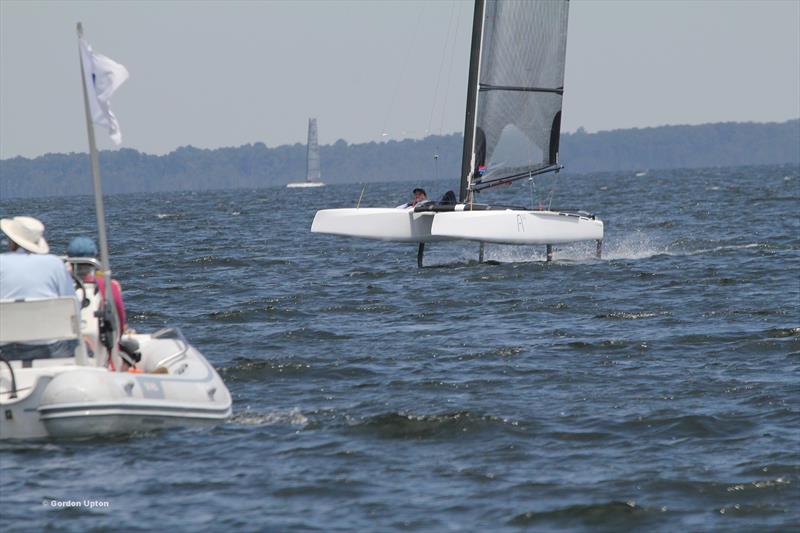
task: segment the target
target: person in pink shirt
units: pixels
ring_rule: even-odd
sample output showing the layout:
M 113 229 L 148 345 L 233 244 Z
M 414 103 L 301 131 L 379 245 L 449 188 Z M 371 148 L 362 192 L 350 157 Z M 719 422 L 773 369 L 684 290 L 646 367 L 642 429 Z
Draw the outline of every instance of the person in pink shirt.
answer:
M 71 241 L 67 250 L 67 254 L 74 266 L 75 275 L 85 283 L 94 283 L 96 287 L 96 293 L 100 294 L 104 302 L 106 298 L 105 277 L 95 270 L 94 262 L 86 262 L 74 261 L 78 259 L 95 259 L 97 255 L 97 248 L 93 240 L 87 237 L 76 237 Z M 141 355 L 138 342 L 133 337 L 120 337 L 118 344 L 119 349 L 127 355 L 121 370 L 136 371 L 135 365 L 140 361 Z M 126 320 L 126 312 L 123 300 L 121 286 L 117 280 L 111 279 L 111 290 L 117 317 L 119 322 L 120 334 L 133 333 L 128 328 Z M 113 369 L 113 363 L 109 362 L 109 366 Z M 90 345 L 90 350 L 94 349 Z
M 68 257 L 73 258 L 85 258 L 94 259 L 97 255 L 97 248 L 93 240 L 87 237 L 75 237 L 70 243 L 67 250 Z M 104 300 L 106 296 L 105 279 L 102 275 L 97 275 L 94 269 L 91 265 L 84 265 L 78 264 L 75 272 L 84 282 L 96 284 L 98 292 Z M 117 280 L 111 279 L 111 291 L 120 325 L 120 331 L 124 332 L 127 328 L 125 308 L 122 296 L 121 286 Z

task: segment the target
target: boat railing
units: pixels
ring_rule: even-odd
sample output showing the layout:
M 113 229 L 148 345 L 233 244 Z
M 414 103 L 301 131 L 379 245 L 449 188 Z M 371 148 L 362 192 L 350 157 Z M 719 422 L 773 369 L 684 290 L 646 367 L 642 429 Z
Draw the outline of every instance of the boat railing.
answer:
M 155 339 L 170 339 L 175 340 L 179 347 L 178 351 L 160 360 L 155 366 L 155 368 L 166 367 L 171 364 L 186 357 L 189 348 L 189 344 L 179 328 L 173 327 L 168 328 L 164 328 L 152 334 L 151 337 Z

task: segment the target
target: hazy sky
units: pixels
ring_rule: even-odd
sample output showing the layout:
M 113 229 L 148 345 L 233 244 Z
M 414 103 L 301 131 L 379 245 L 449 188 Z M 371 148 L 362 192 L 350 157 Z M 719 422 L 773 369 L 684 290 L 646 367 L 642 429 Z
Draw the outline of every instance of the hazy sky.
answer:
M 161 155 L 185 144 L 208 149 L 262 141 L 269 146 L 305 141 L 308 116 L 318 116 L 320 142 L 325 145 L 341 138 L 353 143 L 457 132 L 463 129 L 472 2 L 461 0 L 418 1 L 160 2 L 26 2 L 0 0 L 0 158 L 87 150 L 74 23 L 83 21 L 87 39 L 97 51 L 127 66 L 132 78 L 114 95 L 112 108 L 122 124 L 123 146 Z M 572 1 L 570 9 L 563 131 L 594 130 L 725 121 L 782 121 L 800 116 L 800 0 L 764 1 Z M 105 134 L 97 135 L 101 149 L 113 147 Z

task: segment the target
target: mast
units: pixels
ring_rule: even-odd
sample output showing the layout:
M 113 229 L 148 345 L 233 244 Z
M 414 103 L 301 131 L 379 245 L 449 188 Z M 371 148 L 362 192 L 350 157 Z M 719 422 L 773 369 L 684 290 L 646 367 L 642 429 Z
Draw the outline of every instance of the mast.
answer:
M 481 47 L 485 6 L 485 0 L 475 0 L 475 4 L 471 45 L 471 50 L 465 120 L 461 180 L 460 184 L 459 201 L 463 202 L 467 201 L 467 196 L 474 164 L 473 159 L 475 139 L 475 124 L 477 112 L 477 106 Z
M 118 319 L 113 299 L 110 264 L 107 239 L 99 162 L 91 113 L 88 96 L 84 63 L 80 45 L 80 41 L 83 37 L 82 23 L 77 22 L 77 33 L 79 41 L 79 55 L 84 104 L 90 153 L 91 169 L 92 173 L 100 251 L 100 257 L 105 285 L 105 304 L 101 306 L 102 315 L 100 319 L 111 326 L 110 337 L 105 344 L 109 355 L 116 364 L 119 360 L 116 338 L 116 334 L 119 330 Z M 122 369 L 120 364 L 118 369 Z

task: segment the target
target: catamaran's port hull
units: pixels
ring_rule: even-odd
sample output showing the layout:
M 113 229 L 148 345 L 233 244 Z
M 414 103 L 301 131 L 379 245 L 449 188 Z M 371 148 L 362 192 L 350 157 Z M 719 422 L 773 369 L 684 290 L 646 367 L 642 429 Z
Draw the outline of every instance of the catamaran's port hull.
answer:
M 454 240 L 470 240 L 488 243 L 511 244 L 560 244 L 583 241 L 602 240 L 604 232 L 603 222 L 580 214 L 550 211 L 500 210 L 487 210 L 414 213 L 413 209 L 374 208 L 323 209 L 316 213 L 311 230 L 316 233 L 399 242 L 430 242 Z
M 518 245 L 532 244 L 560 244 L 583 241 L 602 240 L 604 235 L 604 226 L 602 221 L 579 214 L 549 211 L 497 210 L 473 211 L 464 211 L 437 213 L 432 221 L 431 232 L 432 236 L 492 243 Z
M 342 209 L 329 209 L 317 211 L 311 227 L 312 232 L 360 238 L 400 242 L 431 242 L 449 240 L 453 239 L 443 236 L 435 236 L 431 234 L 431 224 L 434 218 L 434 213 L 415 213 L 413 209 L 395 208 L 344 208 Z

